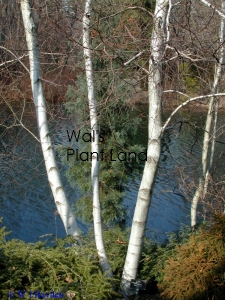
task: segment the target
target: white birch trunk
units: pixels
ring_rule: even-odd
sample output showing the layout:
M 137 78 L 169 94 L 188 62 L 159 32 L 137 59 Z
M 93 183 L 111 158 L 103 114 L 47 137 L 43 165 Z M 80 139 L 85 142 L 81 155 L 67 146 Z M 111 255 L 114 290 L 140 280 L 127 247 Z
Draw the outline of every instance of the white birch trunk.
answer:
M 83 19 L 83 43 L 85 64 L 86 76 L 88 92 L 89 110 L 90 114 L 91 130 L 92 140 L 91 144 L 92 158 L 92 167 L 91 171 L 92 185 L 93 211 L 94 230 L 96 246 L 98 254 L 99 260 L 103 273 L 108 277 L 112 277 L 112 273 L 110 267 L 105 250 L 103 239 L 102 227 L 101 216 L 100 199 L 99 188 L 99 169 L 100 165 L 99 142 L 99 131 L 97 113 L 96 102 L 94 92 L 93 71 L 92 64 L 92 60 L 90 46 L 90 28 L 89 28 L 91 12 L 91 6 L 92 0 L 87 0 L 86 2 L 84 14 Z
M 215 149 L 216 137 L 217 126 L 218 112 L 218 99 L 215 99 L 214 110 L 214 114 L 213 121 L 214 121 L 212 133 L 211 142 L 211 149 L 209 163 L 206 173 L 204 186 L 203 191 L 203 199 L 205 198 L 207 191 L 209 182 L 211 177 L 210 172 L 212 167 L 214 156 Z
M 149 62 L 148 90 L 149 96 L 149 114 L 148 137 L 147 160 L 145 164 L 143 175 L 139 190 L 132 225 L 131 232 L 126 259 L 123 272 L 120 289 L 125 296 L 129 296 L 135 292 L 130 287 L 131 279 L 136 279 L 142 248 L 148 213 L 151 201 L 151 197 L 156 173 L 160 156 L 161 146 L 161 131 L 162 127 L 161 120 L 161 109 L 162 87 L 162 62 L 165 46 L 166 37 L 165 32 L 166 27 L 165 24 L 167 18 L 168 6 L 169 0 L 157 0 L 154 15 L 154 25 L 151 40 L 151 56 Z
M 197 212 L 197 206 L 200 199 L 204 199 L 206 195 L 210 176 L 210 171 L 212 164 L 214 155 L 215 145 L 216 125 L 217 121 L 218 101 L 216 97 L 211 97 L 209 102 L 209 106 L 207 115 L 204 135 L 202 153 L 202 173 L 199 179 L 199 183 L 194 196 L 192 200 L 191 209 L 191 225 L 192 227 L 196 226 Z M 221 17 L 220 32 L 220 45 L 219 62 L 216 64 L 215 69 L 214 81 L 212 91 L 213 94 L 218 92 L 218 85 L 221 78 L 222 66 L 224 54 L 224 49 L 223 45 L 224 39 L 224 19 L 225 18 Z M 225 1 L 222 1 L 222 12 L 225 13 Z M 209 153 L 210 139 L 212 143 L 210 156 L 209 158 Z M 214 121 L 213 132 L 212 131 L 212 124 Z
M 39 48 L 37 36 L 37 29 L 32 14 L 29 2 L 29 0 L 21 0 L 21 8 L 27 43 L 28 53 L 29 51 L 30 72 L 30 76 L 33 95 L 34 103 L 35 104 L 37 120 L 41 146 L 44 158 L 48 179 L 56 205 L 58 211 L 64 225 L 67 234 L 75 237 L 81 246 L 81 242 L 79 238 L 79 232 L 74 215 L 68 202 L 62 184 L 56 162 L 48 127 L 47 119 L 46 106 L 42 84 L 40 67 L 39 56 Z

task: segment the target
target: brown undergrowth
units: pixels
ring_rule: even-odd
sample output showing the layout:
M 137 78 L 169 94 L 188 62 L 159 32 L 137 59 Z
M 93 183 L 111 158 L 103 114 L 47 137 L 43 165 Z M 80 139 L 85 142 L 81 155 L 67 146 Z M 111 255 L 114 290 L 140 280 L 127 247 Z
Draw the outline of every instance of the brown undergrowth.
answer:
M 164 274 L 162 282 L 158 286 L 161 291 L 161 295 L 163 299 L 178 300 L 190 300 L 211 299 L 215 300 L 223 299 L 225 292 L 225 222 L 225 215 L 215 215 L 214 222 L 210 229 L 204 228 L 197 234 L 190 237 L 188 242 L 180 246 L 176 246 L 176 251 L 174 255 L 166 261 L 165 267 L 163 272 Z
M 45 96 L 47 102 L 54 103 L 65 102 L 66 100 L 65 94 L 69 85 L 74 85 L 76 81 L 77 75 L 83 70 L 79 69 L 73 69 L 69 67 L 60 67 L 50 71 L 44 73 L 42 79 L 43 84 L 44 88 Z M 10 74 L 5 74 L 5 78 L 2 76 L 0 79 L 0 93 L 1 97 L 8 101 L 14 101 L 24 99 L 32 99 L 32 95 L 30 79 L 28 72 L 27 74 L 22 74 L 19 76 L 12 77 L 8 76 Z

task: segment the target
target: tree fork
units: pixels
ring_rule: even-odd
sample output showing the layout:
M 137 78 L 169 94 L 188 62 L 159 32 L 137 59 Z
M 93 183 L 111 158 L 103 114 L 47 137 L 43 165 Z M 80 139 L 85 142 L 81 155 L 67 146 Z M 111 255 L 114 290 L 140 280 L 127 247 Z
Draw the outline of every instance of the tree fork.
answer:
M 131 286 L 132 280 L 136 280 L 138 267 L 142 249 L 144 235 L 148 213 L 151 201 L 151 196 L 161 151 L 161 132 L 162 128 L 161 115 L 162 85 L 162 62 L 164 55 L 166 44 L 169 38 L 168 27 L 166 23 L 169 19 L 168 13 L 169 11 L 169 0 L 157 0 L 154 15 L 154 23 L 151 40 L 151 55 L 149 61 L 148 89 L 149 107 L 148 130 L 148 140 L 147 157 L 137 199 L 132 225 L 128 249 L 123 272 L 120 289 L 124 296 L 127 297 L 135 293 L 135 291 Z

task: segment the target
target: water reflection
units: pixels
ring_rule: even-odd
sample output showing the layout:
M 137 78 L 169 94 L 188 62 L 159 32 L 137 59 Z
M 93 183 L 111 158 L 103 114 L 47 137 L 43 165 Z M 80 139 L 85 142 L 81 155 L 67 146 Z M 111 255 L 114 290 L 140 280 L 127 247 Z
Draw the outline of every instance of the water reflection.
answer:
M 2 139 L 2 146 L 0 143 L 0 149 L 1 153 L 0 160 L 1 172 L 0 176 L 1 180 L 0 191 L 0 214 L 3 218 L 3 224 L 8 230 L 12 231 L 10 237 L 21 239 L 27 242 L 33 242 L 37 241 L 38 237 L 44 234 L 51 233 L 55 236 L 60 237 L 65 237 L 65 231 L 61 220 L 58 214 L 56 214 L 56 207 L 49 187 L 42 155 L 41 148 L 37 141 L 25 130 L 20 127 L 13 127 L 6 132 Z M 56 144 L 64 140 L 64 136 L 61 134 L 62 128 L 58 126 L 56 120 L 51 117 L 51 121 L 52 133 L 54 138 L 53 142 Z M 24 121 L 29 125 L 29 129 L 36 134 L 36 119 L 31 104 L 27 109 L 31 113 L 26 115 Z M 79 196 L 79 191 L 71 188 L 63 176 L 66 193 L 73 205 Z M 80 222 L 80 228 L 85 231 L 85 226 Z M 66 121 L 64 121 L 64 130 L 65 132 Z M 20 107 L 14 107 L 18 111 Z M 60 165 L 62 172 L 63 166 Z M 7 144 L 7 148 L 3 147 Z
M 0 164 L 1 168 L 0 201 L 0 216 L 4 216 L 3 223 L 12 232 L 11 237 L 21 239 L 27 242 L 34 242 L 43 234 L 51 233 L 59 237 L 65 237 L 65 232 L 61 220 L 56 213 L 56 208 L 49 188 L 42 156 L 40 146 L 27 132 L 19 127 L 10 130 L 4 135 L 0 144 Z M 176 124 L 165 132 L 162 142 L 162 151 L 147 224 L 148 234 L 161 241 L 166 237 L 166 232 L 177 230 L 181 224 L 190 224 L 190 202 L 185 195 L 185 190 L 178 191 L 178 185 L 182 171 L 190 177 L 190 182 L 195 176 L 195 172 L 199 172 L 200 157 L 203 133 L 201 127 L 204 122 L 204 112 L 200 115 L 192 113 L 191 115 L 180 115 L 173 119 L 172 124 Z M 51 114 L 50 119 L 51 134 L 54 144 L 68 143 L 67 130 L 73 129 L 73 121 L 61 117 L 58 123 L 58 113 L 56 117 Z M 128 225 L 130 227 L 141 177 L 131 177 L 127 188 L 124 203 L 129 209 Z M 80 196 L 79 191 L 68 186 L 67 180 L 63 176 L 63 181 L 66 186 L 66 193 L 72 205 Z M 135 141 L 147 146 L 147 123 L 143 121 L 142 127 L 137 134 Z M 29 124 L 29 128 L 37 135 L 34 113 L 30 107 L 30 112 L 24 120 L 25 124 Z M 217 149 L 218 156 L 225 151 L 222 142 Z M 80 228 L 85 232 L 88 228 L 78 221 Z M 138 113 L 146 111 L 146 107 L 141 107 Z M 187 122 L 180 125 L 179 120 Z M 59 166 L 64 174 L 63 166 Z M 222 116 L 220 121 L 222 125 Z
M 199 135 L 191 151 L 191 147 L 194 142 L 193 136 L 195 131 L 195 127 L 185 125 L 180 130 L 180 126 L 170 126 L 170 129 L 165 131 L 162 141 L 162 147 L 160 161 L 152 196 L 152 200 L 147 223 L 147 235 L 161 242 L 167 237 L 167 232 L 178 230 L 182 224 L 190 225 L 190 202 L 178 189 L 178 178 L 179 174 L 176 170 L 182 166 L 186 167 L 185 172 L 189 173 L 193 171 L 199 164 L 200 153 L 202 140 L 202 134 Z M 141 178 L 141 176 L 138 178 L 132 178 L 126 194 L 125 203 L 130 209 L 130 217 L 129 226 L 131 226 L 132 219 Z M 146 142 L 147 130 L 147 125 L 145 130 L 139 137 L 141 143 Z M 175 117 L 171 123 L 176 124 L 182 116 Z M 163 119 L 167 119 L 165 115 Z

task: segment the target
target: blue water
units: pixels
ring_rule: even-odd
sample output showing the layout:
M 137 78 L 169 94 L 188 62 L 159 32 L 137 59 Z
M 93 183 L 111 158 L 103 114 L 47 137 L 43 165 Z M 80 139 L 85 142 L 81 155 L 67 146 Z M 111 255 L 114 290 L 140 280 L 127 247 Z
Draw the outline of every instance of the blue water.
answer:
M 40 146 L 30 134 L 20 127 L 8 131 L 2 138 L 2 145 L 0 142 L 0 164 L 1 168 L 0 195 L 0 214 L 3 218 L 3 225 L 12 232 L 10 237 L 20 239 L 29 242 L 36 242 L 41 235 L 50 234 L 59 237 L 65 237 L 65 231 L 62 223 L 57 213 L 47 180 Z M 162 143 L 161 157 L 153 192 L 152 200 L 147 223 L 147 235 L 152 237 L 159 241 L 163 241 L 166 237 L 167 232 L 179 229 L 182 224 L 190 224 L 190 191 L 186 191 L 181 182 L 191 182 L 199 171 L 201 145 L 203 132 L 201 128 L 204 118 L 200 118 L 198 113 L 186 113 L 178 114 L 172 121 L 171 127 L 165 132 Z M 54 115 L 50 115 L 49 119 L 53 144 L 68 143 L 67 130 L 73 129 L 76 120 L 67 118 L 62 114 L 60 105 Z M 141 177 L 141 173 L 139 177 L 130 176 L 130 181 L 126 189 L 126 196 L 123 204 L 129 208 L 128 227 L 131 223 Z M 70 187 L 65 177 L 62 176 L 66 192 L 71 205 L 75 204 L 80 195 L 79 190 Z M 146 147 L 147 137 L 147 124 L 144 119 L 136 139 Z M 29 129 L 36 134 L 36 123 L 33 109 L 25 118 L 24 122 L 29 125 Z M 82 231 L 86 232 L 88 228 L 79 221 L 77 222 Z M 180 127 L 180 120 L 190 122 L 196 126 L 185 123 Z M 139 108 L 141 112 L 146 112 L 146 105 Z M 60 164 L 61 173 L 64 174 L 64 167 Z

